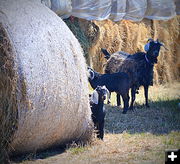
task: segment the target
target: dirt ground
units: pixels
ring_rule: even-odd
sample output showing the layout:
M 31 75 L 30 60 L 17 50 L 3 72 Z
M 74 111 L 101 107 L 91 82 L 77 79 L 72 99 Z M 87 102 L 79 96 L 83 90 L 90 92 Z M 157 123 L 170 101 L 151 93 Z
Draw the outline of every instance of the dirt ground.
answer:
M 64 149 L 61 148 L 51 149 L 38 153 L 34 153 L 12 159 L 13 164 L 19 163 L 22 164 L 50 164 L 82 164 L 117 164 L 121 163 L 136 164 L 160 164 L 165 162 L 165 149 L 176 149 L 180 148 L 180 109 L 177 104 L 180 103 L 180 83 L 175 83 L 163 86 L 155 86 L 150 88 L 149 98 L 150 100 L 150 108 L 146 108 L 144 105 L 144 98 L 142 89 L 137 97 L 134 111 L 130 111 L 125 115 L 122 114 L 122 109 L 117 107 L 115 101 L 115 95 L 112 96 L 112 105 L 106 105 L 106 110 L 107 112 L 105 120 L 105 134 L 104 141 L 100 141 L 95 139 L 90 143 L 84 146 L 73 143 Z

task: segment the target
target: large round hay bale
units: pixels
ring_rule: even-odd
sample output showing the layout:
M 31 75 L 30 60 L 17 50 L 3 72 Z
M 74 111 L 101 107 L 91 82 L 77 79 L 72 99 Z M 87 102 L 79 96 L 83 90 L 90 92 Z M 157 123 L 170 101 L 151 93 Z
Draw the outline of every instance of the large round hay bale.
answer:
M 62 144 L 69 141 L 75 140 L 88 139 L 87 131 L 89 132 L 91 122 L 89 102 L 88 101 L 88 85 L 86 73 L 86 65 L 80 45 L 77 40 L 62 20 L 47 8 L 38 2 L 26 0 L 1 0 L 0 3 L 0 137 L 0 147 L 1 151 L 8 147 L 8 143 L 10 143 L 10 153 L 18 153 L 32 151 L 46 148 L 53 145 Z

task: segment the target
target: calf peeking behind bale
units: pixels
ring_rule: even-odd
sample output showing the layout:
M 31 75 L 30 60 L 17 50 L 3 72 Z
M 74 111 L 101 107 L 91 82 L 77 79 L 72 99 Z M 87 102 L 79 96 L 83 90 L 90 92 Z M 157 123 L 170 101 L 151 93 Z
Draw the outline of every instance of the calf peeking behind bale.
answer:
M 110 74 L 121 71 L 121 72 L 125 72 L 129 75 L 131 83 L 130 85 L 131 87 L 131 96 L 132 100 L 131 102 L 130 109 L 133 109 L 133 105 L 135 100 L 135 94 L 139 91 L 137 91 L 141 85 L 142 86 L 144 87 L 144 92 L 146 104 L 147 107 L 149 107 L 148 100 L 148 89 L 150 85 L 153 85 L 153 74 L 154 64 L 157 63 L 160 49 L 161 46 L 165 46 L 157 39 L 155 42 L 153 39 L 148 39 L 148 43 L 145 46 L 145 51 L 147 52 L 138 52 L 132 55 L 126 53 L 121 51 L 115 53 L 111 55 L 105 49 L 101 49 L 104 54 L 106 59 L 108 59 L 107 62 L 105 69 L 105 73 L 109 73 Z M 117 95 L 117 105 L 120 105 L 120 95 Z
M 123 114 L 125 114 L 127 112 L 129 105 L 129 96 L 130 80 L 128 76 L 128 74 L 121 72 L 110 74 L 101 74 L 95 71 L 89 67 L 88 69 L 89 73 L 89 77 L 88 79 L 90 83 L 92 88 L 94 89 L 98 86 L 104 86 L 104 84 L 109 91 L 110 92 L 115 92 L 120 95 L 122 96 L 124 104 Z
M 90 103 L 92 114 L 92 118 L 95 128 L 97 131 L 97 136 L 98 138 L 103 140 L 104 134 L 104 123 L 105 113 L 104 102 L 107 97 L 109 94 L 109 93 L 108 89 L 104 86 L 97 86 L 90 98 Z

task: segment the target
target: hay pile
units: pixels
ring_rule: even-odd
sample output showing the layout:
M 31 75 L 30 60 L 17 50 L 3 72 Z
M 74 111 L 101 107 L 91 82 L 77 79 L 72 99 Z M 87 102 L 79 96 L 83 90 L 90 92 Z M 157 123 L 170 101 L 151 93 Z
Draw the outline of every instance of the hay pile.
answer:
M 89 139 L 91 132 L 91 125 L 90 109 L 88 99 L 88 83 L 86 75 L 86 66 L 82 51 L 78 42 L 71 32 L 62 20 L 51 11 L 38 2 L 26 0 L 8 0 L 4 1 L 0 1 L 0 137 L 0 150 L 4 152 L 8 150 L 10 154 L 22 153 L 46 148 L 53 145 L 62 144 L 69 141 L 76 140 Z
M 97 38 L 96 39 L 89 49 L 89 55 L 91 59 L 91 64 L 95 70 L 102 72 L 104 70 L 103 66 L 106 62 L 100 48 L 105 48 L 111 53 L 118 51 L 123 51 L 127 52 L 131 54 L 140 51 L 144 51 L 144 46 L 146 43 L 148 38 L 152 38 L 154 39 L 159 38 L 165 45 L 169 50 L 168 52 L 163 48 L 161 48 L 160 54 L 158 58 L 158 63 L 155 67 L 154 80 L 156 84 L 159 84 L 167 82 L 171 82 L 179 79 L 180 75 L 180 33 L 179 29 L 180 18 L 179 16 L 167 21 L 149 20 L 145 19 L 140 22 L 133 22 L 125 20 L 118 22 L 113 22 L 109 20 L 101 21 L 92 21 L 98 28 L 97 35 L 96 33 Z M 88 21 L 85 23 L 89 23 Z

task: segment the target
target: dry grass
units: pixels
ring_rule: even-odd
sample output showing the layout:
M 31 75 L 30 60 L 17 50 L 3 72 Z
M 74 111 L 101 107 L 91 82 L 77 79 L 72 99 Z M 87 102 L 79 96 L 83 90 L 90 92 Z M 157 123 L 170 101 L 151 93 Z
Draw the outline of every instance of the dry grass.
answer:
M 105 133 L 106 131 L 104 141 L 95 140 L 91 143 L 85 146 L 77 145 L 74 143 L 62 152 L 62 149 L 57 150 L 49 151 L 39 153 L 29 157 L 31 160 L 21 160 L 21 163 L 25 164 L 36 163 L 52 163 L 65 164 L 72 163 L 77 164 L 81 163 L 86 164 L 98 164 L 102 163 L 109 164 L 125 163 L 132 164 L 143 164 L 164 163 L 165 157 L 164 149 L 180 148 L 180 109 L 178 108 L 178 104 L 180 101 L 180 92 L 179 94 L 180 87 L 180 83 L 176 83 L 173 85 L 159 86 L 155 86 L 150 88 L 150 108 L 148 109 L 143 106 L 144 100 L 144 96 L 142 96 L 143 90 L 140 90 L 140 94 L 137 96 L 136 107 L 135 111 L 130 111 L 125 115 L 122 114 L 122 110 L 117 108 L 114 104 L 115 104 L 115 97 L 113 94 L 112 101 L 113 102 L 112 106 L 106 104 L 107 114 L 106 116 Z

